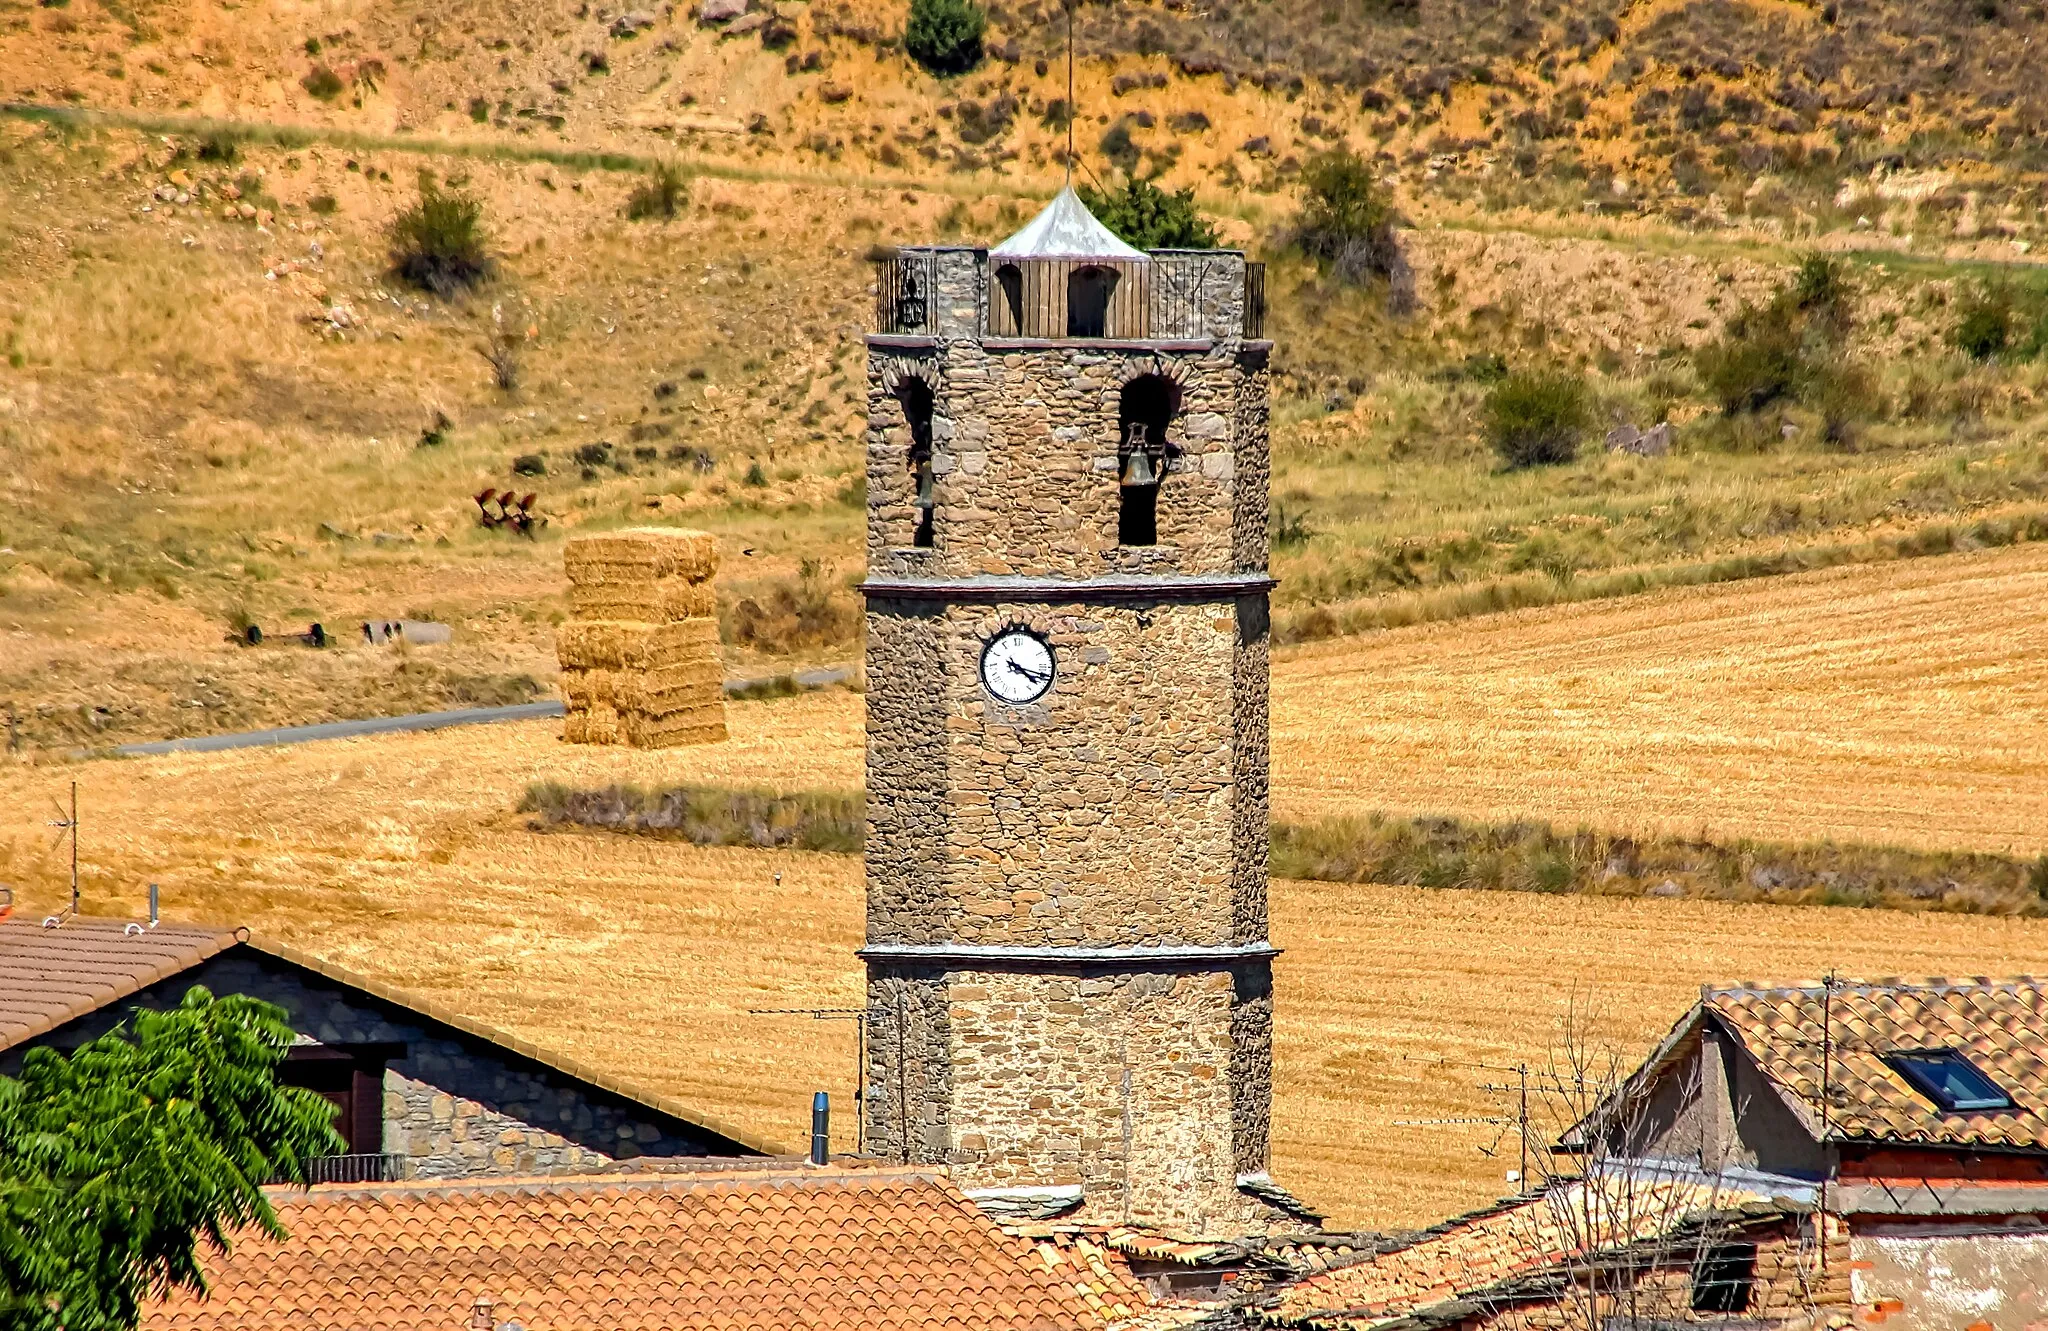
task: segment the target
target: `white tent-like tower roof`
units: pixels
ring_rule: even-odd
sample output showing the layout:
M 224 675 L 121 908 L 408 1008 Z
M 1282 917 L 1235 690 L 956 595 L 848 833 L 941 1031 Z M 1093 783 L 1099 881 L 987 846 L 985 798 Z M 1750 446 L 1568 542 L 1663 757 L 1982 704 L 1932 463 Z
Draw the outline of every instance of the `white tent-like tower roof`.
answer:
M 989 251 L 991 259 L 1099 259 L 1146 262 L 1149 256 L 1122 241 L 1088 210 L 1070 184 L 1022 229 Z

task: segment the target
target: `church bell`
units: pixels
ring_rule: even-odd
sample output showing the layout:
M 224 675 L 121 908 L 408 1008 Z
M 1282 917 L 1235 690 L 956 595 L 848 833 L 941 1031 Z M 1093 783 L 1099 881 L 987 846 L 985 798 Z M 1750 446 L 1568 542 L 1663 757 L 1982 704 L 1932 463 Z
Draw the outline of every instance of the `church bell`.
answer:
M 1159 484 L 1160 480 L 1157 467 L 1149 453 L 1141 449 L 1131 453 L 1127 460 L 1121 484 L 1127 488 L 1145 487 Z
M 917 506 L 928 509 L 936 506 L 935 474 L 930 460 L 924 460 L 919 463 L 917 470 Z

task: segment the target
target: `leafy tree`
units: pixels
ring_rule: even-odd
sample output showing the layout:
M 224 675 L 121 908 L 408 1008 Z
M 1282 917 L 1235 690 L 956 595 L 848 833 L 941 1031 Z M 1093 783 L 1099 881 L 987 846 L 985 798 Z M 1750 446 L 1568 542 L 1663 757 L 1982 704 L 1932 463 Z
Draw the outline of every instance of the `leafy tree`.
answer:
M 911 0 L 904 38 L 905 50 L 921 65 L 934 74 L 942 76 L 965 73 L 981 61 L 987 16 L 973 0 Z
M 1374 275 L 1392 276 L 1402 262 L 1395 234 L 1397 214 L 1369 164 L 1348 149 L 1339 149 L 1313 159 L 1303 173 L 1303 203 L 1290 232 L 1293 243 L 1310 257 L 1330 266 L 1342 280 L 1357 282 Z
M 1123 188 L 1099 191 L 1083 186 L 1079 196 L 1092 213 L 1123 241 L 1141 249 L 1214 249 L 1220 243 L 1215 229 L 1196 209 L 1192 186 L 1170 194 L 1144 178 L 1127 177 Z
M 444 297 L 481 283 L 491 275 L 494 265 L 487 253 L 481 201 L 462 194 L 445 192 L 423 175 L 418 202 L 396 215 L 388 230 L 394 273 L 411 285 Z
M 132 1034 L 120 1028 L 79 1048 L 68 1058 L 48 1048 L 28 1051 L 18 1079 L 0 1078 L 0 1326 L 10 1331 L 133 1331 L 143 1301 L 177 1287 L 204 1290 L 198 1243 L 226 1251 L 231 1234 L 252 1224 L 281 1237 L 282 1230 L 260 1187 L 272 1179 L 304 1182 L 309 1158 L 345 1149 L 331 1126 L 332 1106 L 313 1092 L 278 1086 L 274 1072 L 294 1038 L 279 1009 L 241 995 L 217 999 L 196 985 L 175 1010 L 137 1013 Z
M 1489 441 L 1508 466 L 1519 467 L 1571 462 L 1592 418 L 1589 397 L 1583 377 L 1564 372 L 1550 373 L 1524 372 L 1509 374 L 1489 392 L 1484 406 Z

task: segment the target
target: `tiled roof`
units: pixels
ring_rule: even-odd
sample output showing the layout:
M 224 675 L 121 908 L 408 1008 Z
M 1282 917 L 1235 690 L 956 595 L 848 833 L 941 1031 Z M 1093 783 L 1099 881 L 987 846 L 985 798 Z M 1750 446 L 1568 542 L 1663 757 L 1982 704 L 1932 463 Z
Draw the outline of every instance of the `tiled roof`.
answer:
M 158 981 L 195 967 L 247 936 L 225 928 L 166 925 L 129 934 L 122 921 L 74 918 L 53 929 L 28 920 L 0 920 L 0 1052 L 134 994 Z
M 1964 979 L 1836 984 L 1829 993 L 1820 983 L 1711 989 L 1703 993 L 1703 1007 L 1741 1042 L 1816 1138 L 1950 1145 L 2048 1149 L 2048 982 L 2024 977 L 2010 980 Z M 1958 1050 L 2011 1097 L 2017 1110 L 1949 1115 L 1921 1095 L 1883 1060 L 1887 1053 L 1944 1048 Z M 1828 1111 L 1822 1114 L 1824 1034 Z
M 318 1331 L 378 1327 L 399 1331 L 462 1331 L 478 1299 L 490 1300 L 492 1326 L 515 1322 L 526 1331 L 802 1331 L 974 1328 L 978 1331 L 1093 1331 L 1145 1312 L 1142 1291 L 1125 1279 L 1003 1233 L 939 1172 L 913 1168 L 782 1167 L 674 1175 L 341 1187 L 272 1193 L 287 1239 L 244 1233 L 230 1256 L 207 1256 L 210 1299 L 182 1293 L 145 1309 L 141 1331 Z
M 475 1021 L 443 1005 L 354 972 L 284 944 L 250 936 L 247 929 L 165 924 L 150 930 L 128 921 L 78 917 L 48 930 L 31 921 L 0 919 L 0 1052 L 137 993 L 148 986 L 194 968 L 233 946 L 245 945 L 473 1037 L 512 1052 L 679 1121 L 697 1126 L 764 1155 L 784 1154 L 783 1147 L 675 1099 L 659 1095 L 577 1060 Z
M 1560 1267 L 1590 1251 L 1617 1251 L 1658 1238 L 1686 1223 L 1758 1203 L 1759 1199 L 1697 1180 L 1617 1176 L 1595 1183 L 1569 1182 L 1543 1195 L 1518 1199 L 1444 1223 L 1405 1245 L 1293 1283 L 1261 1312 L 1267 1322 L 1279 1326 L 1362 1331 Z

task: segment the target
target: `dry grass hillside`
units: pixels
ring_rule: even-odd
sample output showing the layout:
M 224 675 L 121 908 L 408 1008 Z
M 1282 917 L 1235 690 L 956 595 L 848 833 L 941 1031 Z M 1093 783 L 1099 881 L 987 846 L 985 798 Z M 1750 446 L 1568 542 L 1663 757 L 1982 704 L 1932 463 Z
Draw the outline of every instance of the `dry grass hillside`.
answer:
M 579 526 L 681 520 L 719 533 L 728 650 L 739 669 L 851 657 L 859 551 L 866 249 L 882 236 L 1001 235 L 1035 205 L 1017 183 L 893 182 L 731 172 L 698 174 L 676 220 L 630 221 L 623 212 L 640 172 L 415 141 L 225 139 L 32 118 L 1 119 L 0 427 L 0 692 L 20 747 L 67 747 L 528 697 L 552 687 L 551 626 L 563 609 L 558 540 Z M 1731 237 L 1685 245 L 1650 228 L 1572 235 L 1461 223 L 1407 233 L 1422 305 L 1397 319 L 1376 291 L 1343 289 L 1282 256 L 1273 279 L 1282 375 L 1275 424 L 1280 628 L 1290 638 L 1695 581 L 2037 538 L 2048 481 L 2048 360 L 1979 366 L 1946 345 L 1969 269 L 1899 254 L 1854 269 L 1859 334 L 1876 369 L 1875 416 L 1844 449 L 1795 406 L 1767 441 L 1721 439 L 1686 356 L 1725 316 L 1783 282 L 1795 252 Z M 1480 435 L 1485 382 L 1466 367 L 1502 352 L 1522 364 L 1584 364 L 1603 417 L 1680 421 L 1680 452 L 1662 460 L 1588 455 L 1568 468 L 1502 472 Z M 390 277 L 384 226 L 415 199 L 421 173 L 482 202 L 497 276 L 475 294 L 443 302 Z M 455 642 L 402 655 L 355 642 L 355 622 L 403 615 L 451 621 Z M 478 526 L 473 494 L 490 487 L 533 493 L 548 523 L 532 540 Z M 315 621 L 342 632 L 344 648 L 316 654 L 281 639 Z M 517 386 L 502 390 L 479 349 L 510 341 Z M 275 638 L 253 652 L 222 640 L 244 618 Z
M 836 692 L 733 707 L 730 743 L 654 754 L 562 746 L 552 722 L 227 753 L 0 769 L 0 875 L 24 886 L 20 910 L 32 916 L 62 906 L 64 864 L 41 823 L 71 777 L 80 780 L 86 910 L 136 917 L 155 881 L 173 917 L 236 921 L 679 1097 L 785 1143 L 800 1142 L 811 1089 L 828 1088 L 844 1105 L 852 1089 L 852 1031 L 845 1025 L 749 1011 L 858 1003 L 862 881 L 856 856 L 713 848 L 618 834 L 532 831 L 514 806 L 537 770 L 583 786 L 615 780 L 848 789 L 861 779 L 859 699 Z M 2048 967 L 2048 924 L 1991 917 L 1276 882 L 1271 936 L 1286 951 L 1278 966 L 1275 1172 L 1346 1225 L 1419 1226 L 1507 1191 L 1514 1139 L 1487 1125 L 1408 1127 L 1409 1120 L 1499 1115 L 1507 1106 L 1480 1087 L 1499 1076 L 1472 1065 L 1542 1059 L 1570 1003 L 1598 1000 L 1601 1037 L 1635 1054 L 1647 1049 L 1708 981 L 1770 976 L 2017 973 Z M 1277 782 L 1282 800 L 1299 798 L 1305 772 L 1284 762 Z M 855 1145 L 843 1114 L 841 1147 Z

